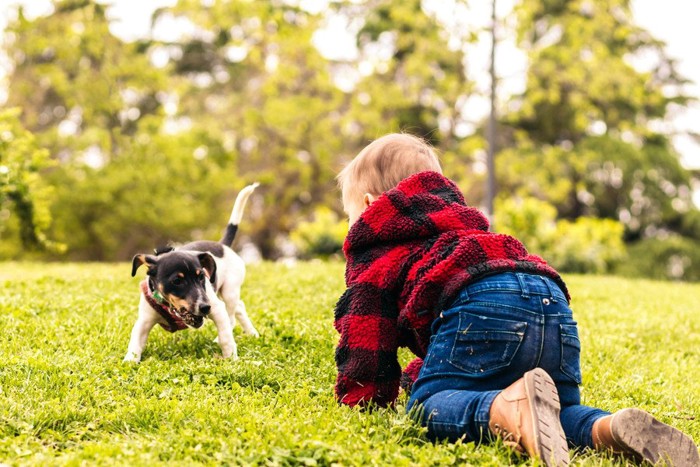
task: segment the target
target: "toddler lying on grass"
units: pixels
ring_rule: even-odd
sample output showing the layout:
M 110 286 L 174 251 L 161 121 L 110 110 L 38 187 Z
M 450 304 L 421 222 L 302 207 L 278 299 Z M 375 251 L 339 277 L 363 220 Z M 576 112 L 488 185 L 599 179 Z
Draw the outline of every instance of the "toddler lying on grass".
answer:
M 336 305 L 335 326 L 341 337 L 336 353 L 338 372 L 335 395 L 342 404 L 390 406 L 395 402 L 401 381 L 412 387 L 408 407 L 433 438 L 482 442 L 501 437 L 507 444 L 550 465 L 569 465 L 568 446 L 607 450 L 641 461 L 665 461 L 674 466 L 700 466 L 700 457 L 692 438 L 639 409 L 624 409 L 614 414 L 580 404 L 580 343 L 566 285 L 558 273 L 542 259 L 529 253 L 515 237 L 489 232 L 488 220 L 480 211 L 467 205 L 457 185 L 443 176 L 435 151 L 421 139 L 405 134 L 389 134 L 367 145 L 337 177 L 351 227 L 344 245 L 347 289 Z M 417 357 L 403 374 L 397 358 L 397 348 L 407 346 Z

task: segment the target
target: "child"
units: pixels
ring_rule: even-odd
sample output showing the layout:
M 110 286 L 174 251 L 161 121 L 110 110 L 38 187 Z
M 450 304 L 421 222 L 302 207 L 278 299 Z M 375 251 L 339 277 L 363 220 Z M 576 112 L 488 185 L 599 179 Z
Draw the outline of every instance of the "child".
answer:
M 462 437 L 477 442 L 498 436 L 517 450 L 542 459 L 546 465 L 569 465 L 568 443 L 617 453 L 653 462 L 663 459 L 675 466 L 700 466 L 700 458 L 693 439 L 638 409 L 625 409 L 614 414 L 580 404 L 580 345 L 577 328 L 569 304 L 569 293 L 559 274 L 542 259 L 529 253 L 514 237 L 488 232 L 489 222 L 479 210 L 469 207 L 455 184 L 441 175 L 441 168 L 433 149 L 421 139 L 403 134 L 389 134 L 369 144 L 338 176 L 343 202 L 351 227 L 344 245 L 347 289 L 336 305 L 335 326 L 341 337 L 335 354 L 338 368 L 336 395 L 341 404 L 391 406 L 398 394 L 402 372 L 397 359 L 397 349 L 404 345 L 419 357 L 406 369 L 417 374 L 408 405 L 433 438 L 454 440 Z

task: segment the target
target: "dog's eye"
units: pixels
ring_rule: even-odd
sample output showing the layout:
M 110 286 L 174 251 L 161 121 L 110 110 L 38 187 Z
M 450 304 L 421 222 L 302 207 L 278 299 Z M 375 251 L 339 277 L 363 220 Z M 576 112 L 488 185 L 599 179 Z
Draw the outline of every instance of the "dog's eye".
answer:
M 178 277 L 172 280 L 171 279 L 171 284 L 174 286 L 178 287 L 183 285 L 184 283 L 183 279 Z
M 198 276 L 198 280 L 201 282 L 204 282 L 206 278 L 205 274 L 201 274 Z

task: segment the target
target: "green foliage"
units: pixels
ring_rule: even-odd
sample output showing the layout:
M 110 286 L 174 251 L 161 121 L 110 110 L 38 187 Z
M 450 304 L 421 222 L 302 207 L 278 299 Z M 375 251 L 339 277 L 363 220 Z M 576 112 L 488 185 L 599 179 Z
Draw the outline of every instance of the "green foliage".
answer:
M 70 256 L 83 259 L 125 258 L 134 253 L 115 255 L 125 235 L 119 235 L 132 221 L 134 212 L 120 208 L 116 185 L 135 181 L 141 166 L 133 160 L 131 151 L 145 138 L 156 137 L 161 123 L 159 97 L 164 89 L 164 73 L 150 65 L 147 55 L 134 44 L 124 43 L 110 33 L 104 5 L 91 1 L 67 1 L 55 1 L 53 14 L 30 20 L 20 13 L 18 20 L 7 26 L 8 54 L 13 60 L 14 69 L 9 76 L 9 104 L 21 106 L 21 121 L 35 135 L 37 146 L 47 149 L 57 169 L 46 175 L 45 182 L 51 186 L 55 197 L 52 208 L 54 218 L 53 235 L 68 246 Z M 138 134 L 139 124 L 150 120 L 149 134 Z M 133 203 L 142 203 L 148 197 L 142 197 Z M 140 190 L 148 191 L 150 187 L 141 185 Z
M 87 260 L 102 260 L 110 258 L 128 258 L 139 252 L 150 252 L 155 247 L 168 243 L 204 239 L 218 240 L 229 218 L 237 192 L 248 182 L 230 169 L 233 163 L 229 155 L 204 135 L 187 133 L 179 135 L 164 135 L 144 136 L 122 144 L 127 151 L 115 161 L 99 169 L 75 165 L 63 168 L 51 177 L 57 187 L 54 234 L 73 249 L 72 257 Z M 247 234 L 250 204 L 242 221 L 241 234 Z M 74 225 L 81 225 L 82 229 L 74 230 Z
M 553 241 L 547 254 L 553 265 L 562 271 L 584 273 L 603 273 L 610 272 L 618 263 L 626 258 L 626 247 L 622 240 L 624 229 L 623 225 L 613 220 L 584 217 L 579 217 L 574 221 L 562 220 L 557 223 L 556 230 Z
M 262 182 L 259 192 L 263 197 L 264 211 L 252 212 L 247 227 L 265 257 L 276 257 L 279 241 L 290 232 L 299 218 L 309 214 L 319 205 L 337 205 L 334 179 L 336 156 L 343 149 L 342 128 L 343 94 L 333 83 L 328 64 L 312 44 L 312 38 L 321 18 L 291 4 L 268 2 L 216 2 L 204 7 L 199 0 L 180 1 L 176 7 L 159 11 L 158 16 L 171 15 L 193 23 L 202 33 L 173 44 L 152 43 L 152 50 L 167 47 L 180 51 L 170 58 L 175 71 L 171 81 L 179 84 L 179 116 L 191 118 L 195 129 L 205 131 L 237 156 L 237 171 Z
M 527 0 L 519 3 L 516 12 L 519 19 L 517 30 L 520 42 L 530 55 L 527 90 L 519 100 L 521 105 L 518 114 L 519 125 L 527 130 L 534 141 L 552 144 L 565 140 L 576 142 L 591 133 L 590 122 L 600 122 L 605 131 L 619 136 L 627 130 L 636 136 L 643 136 L 650 132 L 647 123 L 656 118 L 664 118 L 669 104 L 673 102 L 682 103 L 688 100 L 681 87 L 685 81 L 676 72 L 674 62 L 663 52 L 663 44 L 655 40 L 649 33 L 633 24 L 629 0 L 575 0 L 559 2 L 546 2 Z M 633 67 L 627 55 L 645 54 L 659 62 L 652 72 L 641 72 Z
M 515 236 L 524 243 L 529 252 L 542 257 L 561 272 L 598 273 L 610 272 L 614 266 L 626 257 L 625 246 L 622 239 L 624 227 L 618 222 L 607 219 L 580 217 L 574 221 L 562 220 L 556 222 L 556 209 L 546 202 L 531 198 L 520 199 L 511 198 L 498 200 L 496 207 L 495 226 L 499 232 Z
M 453 16 L 447 22 L 428 9 L 430 3 L 419 1 L 382 0 L 375 2 L 341 2 L 341 13 L 362 25 L 357 35 L 358 59 L 352 64 L 360 78 L 348 97 L 349 105 L 345 137 L 344 163 L 355 156 L 368 142 L 385 133 L 403 131 L 425 138 L 437 149 L 444 172 L 462 186 L 469 187 L 467 194 L 472 203 L 478 204 L 480 194 L 476 181 L 479 177 L 472 167 L 475 152 L 484 148 L 484 141 L 480 137 L 466 138 L 459 135 L 458 126 L 472 120 L 469 109 L 465 109 L 465 102 L 477 93 L 475 83 L 467 73 L 465 50 L 469 44 L 476 42 L 477 35 L 462 22 L 465 17 Z M 456 1 L 455 12 L 461 8 Z
M 264 182 L 264 216 L 254 218 L 251 225 L 254 241 L 266 257 L 275 257 L 277 242 L 294 228 L 299 219 L 312 215 L 319 206 L 332 206 L 336 212 L 340 211 L 333 178 L 339 167 L 370 140 L 386 132 L 404 130 L 428 137 L 443 150 L 455 154 L 457 149 L 454 126 L 460 117 L 459 103 L 471 92 L 471 85 L 465 76 L 462 64 L 463 52 L 456 47 L 449 47 L 445 27 L 422 9 L 420 1 L 400 2 L 394 0 L 361 4 L 344 2 L 334 5 L 350 18 L 364 24 L 358 35 L 359 54 L 356 60 L 337 63 L 322 57 L 312 42 L 316 30 L 323 25 L 324 16 L 306 11 L 293 3 L 237 2 L 233 5 L 215 1 L 205 7 L 197 0 L 189 0 L 159 12 L 158 17 L 171 15 L 191 21 L 201 33 L 170 44 L 151 43 L 152 50 L 178 50 L 170 58 L 175 71 L 174 82 L 181 83 L 179 98 L 182 115 L 195 116 L 194 123 L 224 141 L 238 154 L 238 170 Z M 358 81 L 343 91 L 335 84 L 338 77 L 349 77 Z M 451 123 L 450 129 L 438 130 L 440 121 Z
M 636 239 L 658 229 L 678 229 L 679 220 L 692 208 L 689 172 L 681 167 L 677 154 L 666 136 L 655 132 L 651 123 L 665 118 L 672 104 L 688 102 L 682 86 L 685 81 L 677 74 L 674 62 L 664 52 L 663 45 L 633 23 L 628 0 L 585 0 L 544 2 L 527 0 L 517 6 L 519 40 L 529 57 L 526 91 L 511 102 L 513 110 L 503 118 L 512 131 L 509 143 L 498 159 L 499 185 L 504 191 L 541 198 L 555 205 L 560 216 L 570 219 L 587 216 L 608 218 L 624 222 L 626 239 Z M 642 55 L 657 62 L 652 72 L 641 71 L 632 66 L 630 58 Z
M 345 238 L 348 232 L 348 222 L 344 219 L 340 219 L 334 212 L 327 208 L 319 208 L 315 211 L 313 221 L 303 221 L 291 232 L 290 238 L 295 245 L 302 258 L 315 258 L 317 257 L 326 259 L 333 256 L 338 256 L 342 255 L 342 249 Z
M 54 190 L 42 178 L 43 171 L 52 166 L 48 151 L 39 147 L 34 136 L 22 127 L 18 119 L 19 109 L 0 110 L 0 219 L 1 249 L 7 248 L 10 254 L 15 254 L 10 245 L 20 243 L 22 248 L 45 247 L 56 251 L 61 250 L 63 246 L 50 240 L 45 234 L 52 221 L 50 210 L 51 201 Z M 13 235 L 18 235 L 20 242 L 16 242 Z
M 498 232 L 513 236 L 523 242 L 530 252 L 540 255 L 549 247 L 554 238 L 556 230 L 556 210 L 552 205 L 534 198 L 523 198 L 512 197 L 498 199 L 495 204 L 495 211 L 494 226 Z
M 467 78 L 462 48 L 473 39 L 464 31 L 451 31 L 423 8 L 421 0 L 384 0 L 369 3 L 359 10 L 353 5 L 354 15 L 363 17 L 364 23 L 357 37 L 360 59 L 373 69 L 357 85 L 351 104 L 351 116 L 363 146 L 367 139 L 374 139 L 377 135 L 391 131 L 405 130 L 425 138 L 442 151 L 454 151 L 456 147 L 455 125 L 462 120 L 460 104 L 474 91 L 474 83 Z
M 608 136 L 587 136 L 574 145 L 551 145 L 539 146 L 529 142 L 502 151 L 497 158 L 497 172 L 501 186 L 505 191 L 521 196 L 533 196 L 543 199 L 556 206 L 560 216 L 571 219 L 581 216 L 590 216 L 620 220 L 625 224 L 627 238 L 639 238 L 647 230 L 675 226 L 680 218 L 689 212 L 693 204 L 690 175 L 682 166 L 666 141 L 648 142 L 643 148 Z
M 48 16 L 30 20 L 20 14 L 19 19 L 8 26 L 8 54 L 14 63 L 14 69 L 9 78 L 9 104 L 22 107 L 22 120 L 29 130 L 36 133 L 40 143 L 64 161 L 84 158 L 87 148 L 99 149 L 106 162 L 120 153 L 119 135 L 133 135 L 141 118 L 158 113 L 160 105 L 156 94 L 165 89 L 164 74 L 149 64 L 148 57 L 134 44 L 125 43 L 110 33 L 104 5 L 91 0 L 56 0 L 54 4 L 54 12 Z
M 647 277 L 656 279 L 677 280 L 700 281 L 700 241 L 678 236 L 672 236 L 668 238 L 651 238 L 642 240 L 629 246 L 629 258 L 615 269 L 616 273 L 632 277 Z
M 371 140 L 390 131 L 407 131 L 427 138 L 438 148 L 445 174 L 459 182 L 472 206 L 483 200 L 483 175 L 478 169 L 485 142 L 480 132 L 464 137 L 472 124 L 468 102 L 480 93 L 469 76 L 466 49 L 480 34 L 467 26 L 468 13 L 461 1 L 452 2 L 453 14 L 446 18 L 431 3 L 418 0 L 337 1 L 330 4 L 329 12 L 312 12 L 299 2 L 245 2 L 185 0 L 156 11 L 152 21 L 156 32 L 161 21 L 179 21 L 189 32 L 163 39 L 157 34 L 129 44 L 111 34 L 106 5 L 95 0 L 56 0 L 51 14 L 30 20 L 22 14 L 8 25 L 4 46 L 13 66 L 7 77 L 9 104 L 22 108 L 21 124 L 35 135 L 37 147 L 46 148 L 57 167 L 45 176 L 44 183 L 54 189 L 51 229 L 46 222 L 49 203 L 40 203 L 22 216 L 37 223 L 33 227 L 14 216 L 2 227 L 31 241 L 46 233 L 69 246 L 65 259 L 122 260 L 161 241 L 216 237 L 229 211 L 229 201 L 246 180 L 262 182 L 245 217 L 244 231 L 267 258 L 276 258 L 300 219 L 310 219 L 322 206 L 341 213 L 333 177 L 339 168 Z M 633 24 L 628 1 L 581 0 L 540 2 L 524 0 L 515 9 L 517 35 L 529 58 L 527 90 L 512 100 L 503 114 L 497 169 L 499 188 L 509 195 L 542 199 L 554 206 L 559 218 L 597 217 L 623 222 L 627 242 L 669 231 L 697 239 L 696 213 L 691 200 L 691 180 L 666 137 L 653 130 L 672 104 L 685 104 L 683 82 L 660 42 Z M 323 57 L 314 43 L 330 15 L 340 15 L 356 35 L 357 56 L 342 59 Z M 636 70 L 629 58 L 641 54 L 657 59 L 651 71 Z M 611 224 L 568 226 L 574 236 L 587 229 L 618 235 Z M 0 246 L 0 257 L 21 257 L 24 247 L 9 241 Z M 316 234 L 308 251 L 334 249 L 333 241 Z M 600 265 L 582 258 L 566 267 L 599 270 Z M 27 194 L 37 199 L 49 199 L 39 190 Z
M 476 466 L 535 465 L 501 444 L 476 446 L 471 443 L 431 443 L 405 413 L 405 396 L 401 397 L 395 410 L 376 410 L 370 413 L 339 406 L 332 397 L 336 370 L 333 356 L 338 334 L 333 328 L 333 305 L 343 290 L 343 264 L 314 262 L 290 267 L 276 263 L 250 266 L 243 292 L 249 314 L 262 336 L 255 340 L 235 330 L 241 358 L 235 362 L 214 358 L 219 353 L 214 326 L 172 334 L 154 328 L 140 365 L 122 364 L 132 324 L 136 320 L 139 278 L 130 278 L 130 264 L 78 264 L 4 263 L 0 265 L 0 356 L 0 460 L 10 465 L 378 465 L 472 465 Z M 582 343 L 583 403 L 612 411 L 631 406 L 641 407 L 699 440 L 700 428 L 694 418 L 700 411 L 698 379 L 688 376 L 700 373 L 700 326 L 695 318 L 700 285 L 600 277 L 567 277 Z M 628 463 L 605 453 L 576 452 L 572 466 L 624 466 Z M 400 354 L 403 365 L 409 361 L 409 354 Z

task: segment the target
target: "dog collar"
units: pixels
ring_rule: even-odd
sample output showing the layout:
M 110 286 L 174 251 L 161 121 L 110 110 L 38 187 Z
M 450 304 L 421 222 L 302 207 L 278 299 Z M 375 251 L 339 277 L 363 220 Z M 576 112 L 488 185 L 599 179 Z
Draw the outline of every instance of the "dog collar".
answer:
M 187 325 L 181 318 L 171 311 L 171 306 L 157 290 L 152 290 L 148 279 L 144 279 L 141 283 L 141 291 L 147 302 L 167 323 L 158 323 L 166 330 L 170 332 L 187 329 Z
M 162 296 L 158 290 L 154 289 L 150 289 L 150 283 L 149 286 L 149 290 L 154 300 L 159 304 L 164 305 L 170 307 L 170 305 L 168 301 Z

